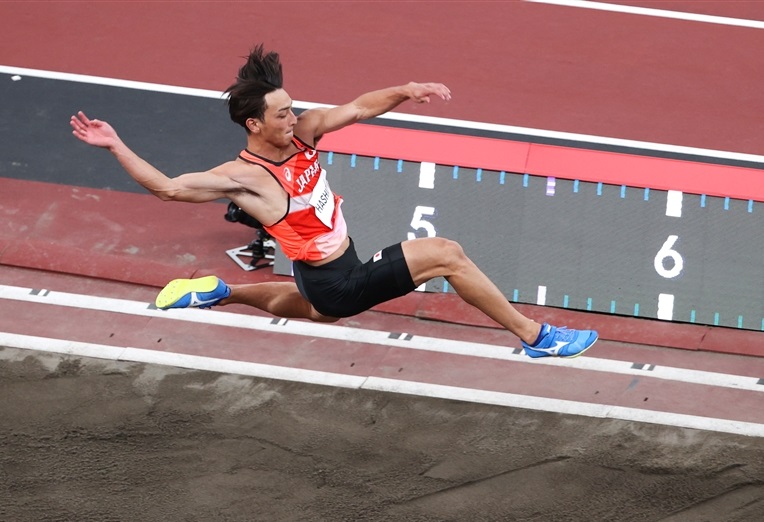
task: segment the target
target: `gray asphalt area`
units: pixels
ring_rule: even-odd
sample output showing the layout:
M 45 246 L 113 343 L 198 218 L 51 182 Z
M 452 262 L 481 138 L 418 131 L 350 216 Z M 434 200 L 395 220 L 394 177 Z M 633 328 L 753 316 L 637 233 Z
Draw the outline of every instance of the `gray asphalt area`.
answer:
M 764 440 L 759 438 L 427 398 L 317 386 L 161 366 L 86 358 L 0 347 L 0 519 L 8 521 L 293 521 L 503 521 L 507 520 L 656 521 L 759 521 L 764 519 Z

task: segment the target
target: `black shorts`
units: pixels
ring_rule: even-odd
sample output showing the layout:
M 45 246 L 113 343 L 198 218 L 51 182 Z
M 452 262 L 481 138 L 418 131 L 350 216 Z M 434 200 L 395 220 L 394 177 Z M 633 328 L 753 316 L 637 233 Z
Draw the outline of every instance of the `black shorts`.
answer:
M 351 238 L 349 247 L 342 256 L 324 265 L 313 266 L 297 260 L 293 264 L 295 280 L 300 292 L 320 314 L 331 317 L 351 317 L 383 302 L 408 294 L 416 288 L 405 260 L 400 243 L 386 248 L 376 254 L 364 264 L 359 260 Z

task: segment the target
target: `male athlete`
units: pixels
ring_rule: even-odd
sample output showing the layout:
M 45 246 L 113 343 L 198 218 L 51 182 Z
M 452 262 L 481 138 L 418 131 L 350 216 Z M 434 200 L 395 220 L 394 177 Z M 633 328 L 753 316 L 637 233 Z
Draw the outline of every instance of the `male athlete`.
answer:
M 358 259 L 341 208 L 342 198 L 332 192 L 315 146 L 323 135 L 388 112 L 407 100 L 428 104 L 433 96 L 450 101 L 451 93 L 445 85 L 437 83 L 413 83 L 366 93 L 346 105 L 308 110 L 296 117 L 292 110 L 292 100 L 282 86 L 282 69 L 277 52 L 265 53 L 261 44 L 253 49 L 233 85 L 227 89 L 230 118 L 246 130 L 247 146 L 237 158 L 209 170 L 169 178 L 129 149 L 109 124 L 80 112 L 70 118 L 74 136 L 86 143 L 108 149 L 133 179 L 162 200 L 202 203 L 227 198 L 260 222 L 293 262 L 295 281 L 229 285 L 214 276 L 171 281 L 155 299 L 158 308 L 208 307 L 236 303 L 250 305 L 278 317 L 299 318 L 328 322 L 357 314 L 380 303 L 407 294 L 426 281 L 444 276 L 461 297 L 520 338 L 525 351 L 530 357 L 576 357 L 592 346 L 598 337 L 596 331 L 566 329 L 538 323 L 522 315 L 464 253 L 459 243 L 438 237 L 413 239 L 385 248 L 364 264 Z

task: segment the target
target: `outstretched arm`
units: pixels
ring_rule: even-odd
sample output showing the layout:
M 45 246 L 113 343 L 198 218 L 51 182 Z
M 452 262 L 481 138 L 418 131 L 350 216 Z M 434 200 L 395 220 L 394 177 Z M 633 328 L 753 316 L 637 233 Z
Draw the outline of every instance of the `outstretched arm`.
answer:
M 242 188 L 226 176 L 217 174 L 213 168 L 211 171 L 185 174 L 171 179 L 140 157 L 124 144 L 115 131 L 107 122 L 95 119 L 90 119 L 81 111 L 70 118 L 73 135 L 85 143 L 109 150 L 133 179 L 160 199 L 191 202 L 204 202 L 226 197 L 227 193 Z
M 411 82 L 405 85 L 378 90 L 364 94 L 347 104 L 331 108 L 319 108 L 306 111 L 299 116 L 295 134 L 303 139 L 313 138 L 315 144 L 324 134 L 338 130 L 354 123 L 381 115 L 393 109 L 405 101 L 411 100 L 417 103 L 430 103 L 432 95 L 447 101 L 451 99 L 451 92 L 445 85 L 438 83 L 417 83 Z

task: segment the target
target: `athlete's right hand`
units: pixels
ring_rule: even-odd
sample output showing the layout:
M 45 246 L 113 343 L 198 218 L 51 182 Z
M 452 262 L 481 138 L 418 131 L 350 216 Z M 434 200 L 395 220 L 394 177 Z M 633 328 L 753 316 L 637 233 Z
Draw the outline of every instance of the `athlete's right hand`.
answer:
M 73 129 L 73 135 L 82 141 L 91 145 L 95 146 L 108 148 L 114 145 L 119 139 L 114 129 L 106 122 L 95 119 L 91 120 L 80 110 L 77 114 L 72 116 L 70 120 L 70 124 Z
M 422 83 L 410 82 L 406 85 L 409 91 L 409 98 L 416 103 L 430 103 L 430 95 L 435 95 L 448 102 L 451 98 L 451 90 L 443 84 L 439 83 Z

